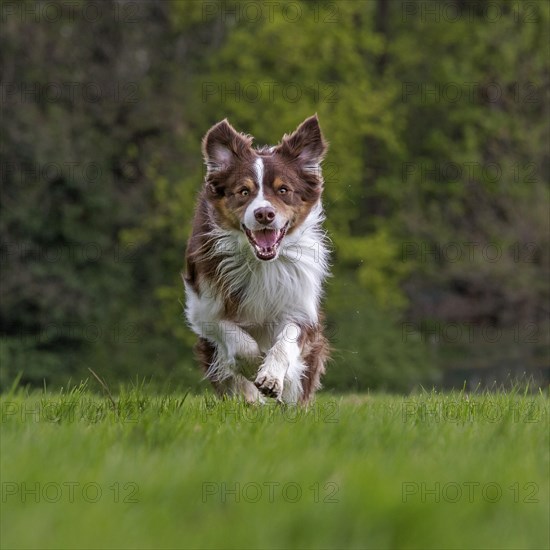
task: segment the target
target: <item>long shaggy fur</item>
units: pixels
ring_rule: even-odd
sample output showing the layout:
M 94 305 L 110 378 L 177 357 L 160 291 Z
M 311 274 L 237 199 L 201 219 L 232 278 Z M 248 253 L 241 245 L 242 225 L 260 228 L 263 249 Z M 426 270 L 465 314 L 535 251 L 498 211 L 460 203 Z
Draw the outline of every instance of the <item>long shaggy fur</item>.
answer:
M 308 402 L 319 387 L 328 355 L 328 343 L 323 334 L 320 304 L 323 283 L 328 274 L 328 239 L 322 226 L 324 216 L 320 198 L 323 186 L 320 164 L 327 148 L 316 117 L 311 117 L 276 147 L 252 150 L 250 137 L 237 133 L 225 120 L 215 126 L 204 137 L 203 150 L 208 171 L 203 189 L 199 197 L 192 232 L 187 249 L 185 283 L 187 297 L 186 314 L 191 327 L 199 337 L 195 351 L 204 371 L 219 395 L 240 395 L 249 401 L 262 401 L 269 396 L 289 403 Z

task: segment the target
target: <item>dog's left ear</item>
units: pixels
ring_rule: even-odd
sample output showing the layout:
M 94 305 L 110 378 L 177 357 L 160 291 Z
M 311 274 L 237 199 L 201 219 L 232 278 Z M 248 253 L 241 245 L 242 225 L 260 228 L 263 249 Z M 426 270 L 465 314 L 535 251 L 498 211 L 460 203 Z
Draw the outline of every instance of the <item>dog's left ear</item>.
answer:
M 329 146 L 323 136 L 320 128 L 317 115 L 316 114 L 304 120 L 291 135 L 284 135 L 281 143 L 278 147 L 278 152 L 285 157 L 292 161 L 296 161 L 300 163 L 303 170 L 308 171 L 317 172 Z

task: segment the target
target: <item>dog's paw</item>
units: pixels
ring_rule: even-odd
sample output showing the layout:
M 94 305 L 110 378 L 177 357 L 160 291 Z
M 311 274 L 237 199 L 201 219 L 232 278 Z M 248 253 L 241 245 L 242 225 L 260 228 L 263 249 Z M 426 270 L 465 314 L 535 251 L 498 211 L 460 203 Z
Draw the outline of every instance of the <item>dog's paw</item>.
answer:
M 241 375 L 236 375 L 234 379 L 233 388 L 233 394 L 242 397 L 245 403 L 249 405 L 261 405 L 265 403 L 265 398 L 252 382 L 243 376 Z
M 269 372 L 264 371 L 260 371 L 254 383 L 260 392 L 267 397 L 272 397 L 280 401 L 282 395 L 283 387 L 283 379 L 276 376 Z

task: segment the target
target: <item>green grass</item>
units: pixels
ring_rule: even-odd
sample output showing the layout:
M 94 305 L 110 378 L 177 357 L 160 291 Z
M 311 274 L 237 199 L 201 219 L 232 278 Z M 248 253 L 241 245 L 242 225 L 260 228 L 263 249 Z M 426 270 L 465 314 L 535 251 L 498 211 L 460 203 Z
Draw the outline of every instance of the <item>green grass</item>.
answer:
M 123 391 L 115 397 L 98 396 L 83 386 L 60 394 L 14 391 L 1 399 L 1 548 L 284 548 L 549 548 L 549 470 L 548 401 L 545 395 L 504 394 L 426 393 L 408 397 L 385 395 L 351 395 L 340 397 L 322 394 L 309 410 L 268 406 L 258 409 L 234 401 L 218 402 L 210 396 L 158 395 L 144 387 Z

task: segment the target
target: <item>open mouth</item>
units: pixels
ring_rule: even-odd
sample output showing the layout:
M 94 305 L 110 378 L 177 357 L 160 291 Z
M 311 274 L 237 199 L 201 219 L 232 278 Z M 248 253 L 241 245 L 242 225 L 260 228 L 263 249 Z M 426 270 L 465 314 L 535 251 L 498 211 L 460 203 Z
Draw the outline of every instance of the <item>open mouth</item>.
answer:
M 289 224 L 288 221 L 282 229 L 267 228 L 251 231 L 243 224 L 242 226 L 249 241 L 255 251 L 256 255 L 259 259 L 267 261 L 275 258 L 277 254 L 280 244 L 286 233 Z

